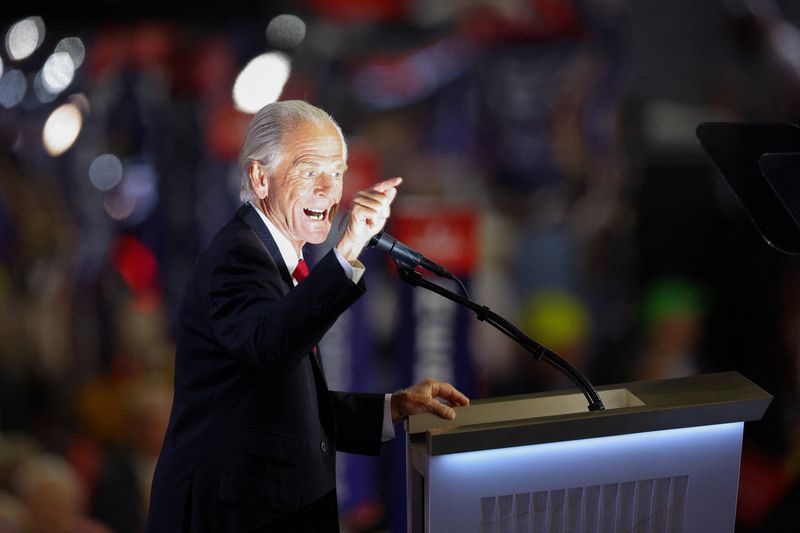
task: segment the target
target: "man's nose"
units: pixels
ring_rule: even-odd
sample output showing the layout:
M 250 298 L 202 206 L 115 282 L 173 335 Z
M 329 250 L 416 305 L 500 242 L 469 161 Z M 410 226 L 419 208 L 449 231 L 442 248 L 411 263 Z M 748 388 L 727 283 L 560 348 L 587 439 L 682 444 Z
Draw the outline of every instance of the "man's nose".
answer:
M 335 189 L 335 184 L 334 180 L 332 176 L 326 172 L 322 172 L 319 176 L 317 183 L 317 190 L 322 193 L 329 193 Z

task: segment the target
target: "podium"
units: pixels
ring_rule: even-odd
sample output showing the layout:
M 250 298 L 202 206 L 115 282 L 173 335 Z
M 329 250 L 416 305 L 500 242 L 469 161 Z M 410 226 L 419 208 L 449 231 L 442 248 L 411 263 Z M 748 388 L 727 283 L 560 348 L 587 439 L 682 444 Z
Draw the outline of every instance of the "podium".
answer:
M 729 372 L 632 383 L 597 388 L 607 410 L 588 413 L 584 396 L 576 391 L 541 393 L 474 401 L 470 406 L 456 408 L 457 418 L 448 422 L 429 414 L 412 415 L 406 423 L 408 532 L 445 533 L 609 533 L 613 532 L 694 533 L 733 532 L 744 421 L 760 420 L 773 397 L 738 373 Z

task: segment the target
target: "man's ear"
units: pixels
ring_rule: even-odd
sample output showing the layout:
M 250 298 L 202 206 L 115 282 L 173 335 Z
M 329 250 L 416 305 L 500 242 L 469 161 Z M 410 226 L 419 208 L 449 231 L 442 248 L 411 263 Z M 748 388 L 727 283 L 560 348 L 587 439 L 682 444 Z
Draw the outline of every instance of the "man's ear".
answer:
M 256 161 L 250 161 L 248 165 L 248 174 L 251 188 L 255 195 L 259 199 L 263 199 L 267 197 L 269 185 L 268 177 L 262 164 Z

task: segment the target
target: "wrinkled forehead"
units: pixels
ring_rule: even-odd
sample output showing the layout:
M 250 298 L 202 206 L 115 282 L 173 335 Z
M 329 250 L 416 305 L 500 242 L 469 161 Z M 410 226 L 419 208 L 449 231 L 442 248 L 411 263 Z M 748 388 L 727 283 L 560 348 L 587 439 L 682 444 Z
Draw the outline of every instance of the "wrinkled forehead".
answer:
M 296 163 L 301 160 L 314 160 L 345 164 L 347 156 L 346 145 L 343 137 L 338 127 L 331 122 L 317 123 L 307 121 L 299 123 L 285 132 L 282 141 L 285 156 L 292 162 Z

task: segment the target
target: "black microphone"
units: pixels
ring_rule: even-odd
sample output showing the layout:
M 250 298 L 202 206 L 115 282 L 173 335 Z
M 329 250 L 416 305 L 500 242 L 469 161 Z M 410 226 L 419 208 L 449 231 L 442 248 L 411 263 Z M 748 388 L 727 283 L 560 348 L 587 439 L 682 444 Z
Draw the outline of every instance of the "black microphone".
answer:
M 453 279 L 453 275 L 443 267 L 425 257 L 420 253 L 400 242 L 386 233 L 382 231 L 372 237 L 366 247 L 376 247 L 390 255 L 400 266 L 413 270 L 419 266 L 437 275 L 448 278 Z

